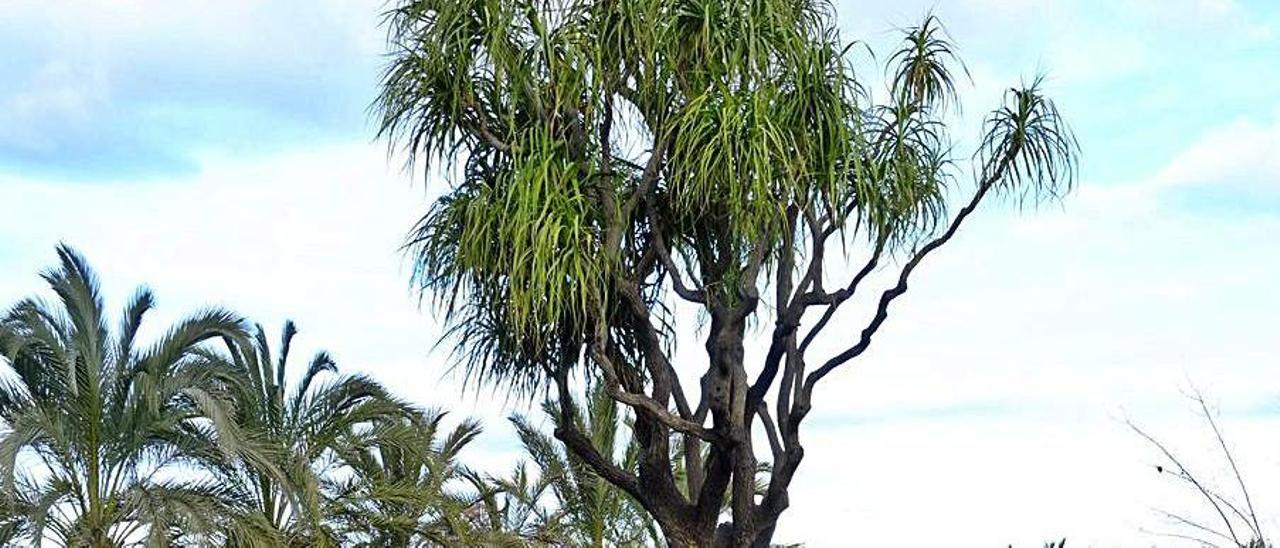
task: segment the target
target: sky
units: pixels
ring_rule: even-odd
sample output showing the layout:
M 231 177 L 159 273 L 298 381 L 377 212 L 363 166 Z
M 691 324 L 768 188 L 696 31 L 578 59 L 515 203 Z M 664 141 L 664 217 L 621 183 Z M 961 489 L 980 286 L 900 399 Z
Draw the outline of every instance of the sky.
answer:
M 1200 515 L 1195 498 L 1153 471 L 1159 455 L 1124 426 L 1131 419 L 1174 447 L 1205 476 L 1228 488 L 1226 468 L 1186 392 L 1198 387 L 1215 407 L 1266 526 L 1280 535 L 1280 494 L 1263 490 L 1280 480 L 1280 334 L 1280 5 L 1260 0 L 955 0 L 884 2 L 842 0 L 835 11 L 843 33 L 882 53 L 898 39 L 895 31 L 932 11 L 944 21 L 972 76 L 956 131 L 962 147 L 1006 87 L 1040 75 L 1082 144 L 1081 183 L 1063 202 L 1022 208 L 990 203 L 920 270 L 868 353 L 823 382 L 805 429 L 807 451 L 776 539 L 816 546 L 1032 546 L 1066 536 L 1072 546 L 1181 546 L 1158 532 L 1177 531 L 1156 509 Z M 447 370 L 447 351 L 433 347 L 442 327 L 408 284 L 409 263 L 398 247 L 441 183 L 412 176 L 374 138 L 367 111 L 384 60 L 379 0 L 287 2 L 218 1 L 42 2 L 18 0 L 0 6 L 0 304 L 44 290 L 37 274 L 54 263 L 57 242 L 75 245 L 96 266 L 113 307 L 144 282 L 159 295 L 156 327 L 203 306 L 229 306 L 275 331 L 287 317 L 300 325 L 299 349 L 332 351 L 345 371 L 370 373 L 413 402 L 483 419 L 487 433 L 469 450 L 468 461 L 497 473 L 521 457 L 505 415 L 533 410 L 490 390 L 466 390 Z M 828 331 L 856 333 L 870 312 L 864 307 L 840 318 Z

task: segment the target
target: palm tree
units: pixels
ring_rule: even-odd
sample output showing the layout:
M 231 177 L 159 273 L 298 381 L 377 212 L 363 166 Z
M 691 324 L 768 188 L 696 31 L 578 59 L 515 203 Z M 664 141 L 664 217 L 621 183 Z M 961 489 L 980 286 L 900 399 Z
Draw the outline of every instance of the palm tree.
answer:
M 661 537 L 651 517 L 632 497 L 603 479 L 575 455 L 566 451 L 549 435 L 539 430 L 525 416 L 515 415 L 510 419 L 539 477 L 539 481 L 531 481 L 521 465 L 510 479 L 498 483 L 514 500 L 515 506 L 528 508 L 529 524 L 525 526 L 532 536 L 554 537 L 559 543 L 591 547 L 662 545 Z M 587 433 L 596 450 L 605 455 L 620 455 L 622 468 L 635 472 L 638 467 L 639 447 L 632 439 L 620 440 L 617 434 L 626 426 L 616 403 L 608 394 L 602 383 L 596 381 L 588 392 L 586 414 L 574 416 L 578 430 Z M 549 488 L 554 513 L 538 512 L 544 486 Z M 548 403 L 543 409 L 551 418 L 559 417 L 554 406 Z
M 208 342 L 245 339 L 242 319 L 222 309 L 205 309 L 180 321 L 148 346 L 140 345 L 137 337 L 147 312 L 154 306 L 153 294 L 144 288 L 135 292 L 115 330 L 109 329 L 96 276 L 84 258 L 65 244 L 57 248 L 60 266 L 42 275 L 57 297 L 53 303 L 36 298 L 23 299 L 0 317 L 0 365 L 6 370 L 0 388 L 0 478 L 6 515 L 0 528 L 5 535 L 35 544 L 51 541 L 64 546 L 102 547 L 145 544 L 156 546 L 218 542 L 227 535 L 256 536 L 263 525 L 235 502 L 243 495 L 235 486 L 216 482 L 205 472 L 232 457 L 265 464 L 267 457 L 231 420 L 230 386 L 235 376 L 226 356 Z
M 336 374 L 336 364 L 323 350 L 313 356 L 302 376 L 291 385 L 285 375 L 293 339 L 298 331 L 293 322 L 287 321 L 284 326 L 278 353 L 273 353 L 264 329 L 258 324 L 251 342 L 239 345 L 234 357 L 238 378 L 236 422 L 244 429 L 256 433 L 278 456 L 280 473 L 247 461 L 227 473 L 226 479 L 241 486 L 249 495 L 258 514 L 271 526 L 277 541 L 289 546 L 317 546 L 338 545 L 338 540 L 326 519 L 324 485 L 331 474 L 339 473 L 343 465 L 337 455 L 352 452 L 346 445 L 355 431 L 385 421 L 413 417 L 416 413 L 409 405 L 391 396 L 381 384 L 364 375 L 346 375 L 324 378 Z
M 465 544 L 512 547 L 531 546 L 544 547 L 565 545 L 566 541 L 561 529 L 560 516 L 551 492 L 555 477 L 535 475 L 524 462 L 518 462 L 506 478 L 472 472 L 466 476 L 477 493 L 474 504 L 463 513 L 470 525 L 471 536 Z
M 368 431 L 354 433 L 343 444 L 341 459 L 351 472 L 344 479 L 333 478 L 326 482 L 327 515 L 343 533 L 345 544 L 352 546 L 382 546 L 395 547 L 493 544 L 495 538 L 475 529 L 465 511 L 475 503 L 475 497 L 461 489 L 470 473 L 458 460 L 461 450 L 480 434 L 479 422 L 467 419 L 450 431 L 443 431 L 441 423 L 446 414 L 437 410 L 428 410 L 418 417 L 384 421 Z

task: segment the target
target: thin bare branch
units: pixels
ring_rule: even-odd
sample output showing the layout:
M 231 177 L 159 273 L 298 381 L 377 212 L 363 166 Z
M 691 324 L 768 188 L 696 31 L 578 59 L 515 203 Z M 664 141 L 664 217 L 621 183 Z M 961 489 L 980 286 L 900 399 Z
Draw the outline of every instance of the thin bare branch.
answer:
M 1157 512 L 1169 519 L 1173 520 L 1179 524 L 1193 528 L 1230 541 L 1233 539 L 1226 534 L 1176 514 L 1160 509 L 1153 509 Z
M 1125 420 L 1126 424 L 1136 433 L 1154 446 L 1180 470 L 1180 476 L 1196 488 L 1215 510 L 1226 527 L 1230 538 L 1239 546 L 1240 541 L 1230 520 L 1217 499 L 1211 494 L 1209 490 L 1198 481 L 1167 447 L 1139 427 L 1131 421 Z
M 1178 533 L 1153 531 L 1146 529 L 1141 529 L 1142 532 L 1158 536 L 1192 541 L 1198 544 L 1203 548 L 1221 548 L 1220 545 L 1204 538 L 1193 535 Z
M 783 457 L 784 451 L 780 442 L 776 426 L 769 413 L 767 406 L 764 402 L 760 402 L 756 407 L 756 411 L 760 417 L 768 440 L 773 458 L 775 462 L 780 461 Z
M 608 393 L 616 400 L 629 406 L 673 430 L 694 436 L 709 442 L 721 442 L 721 436 L 697 423 L 671 414 L 665 407 L 646 395 L 626 391 L 621 387 L 617 370 L 611 359 L 604 353 L 602 345 L 597 342 L 590 345 L 592 358 L 601 368 Z
M 1228 447 L 1224 437 L 1215 420 L 1201 392 L 1193 388 L 1194 394 L 1193 398 L 1198 404 L 1204 417 L 1210 426 L 1221 449 L 1231 468 L 1238 485 L 1244 498 L 1249 517 L 1245 520 L 1252 529 L 1253 535 L 1257 538 L 1263 537 L 1259 522 L 1244 480 L 1232 453 Z

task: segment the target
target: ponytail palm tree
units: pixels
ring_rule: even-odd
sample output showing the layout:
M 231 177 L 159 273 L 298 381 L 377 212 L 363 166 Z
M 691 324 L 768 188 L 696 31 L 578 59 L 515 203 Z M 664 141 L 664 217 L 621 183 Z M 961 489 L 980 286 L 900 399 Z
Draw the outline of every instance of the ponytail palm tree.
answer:
M 800 433 L 824 379 L 863 355 L 927 257 L 953 239 L 981 205 L 1003 197 L 1018 202 L 1058 198 L 1073 186 L 1078 148 L 1067 125 L 1036 79 L 1010 89 L 975 129 L 971 156 L 960 156 L 952 139 L 962 67 L 941 24 L 931 16 L 903 33 L 901 46 L 888 56 L 884 86 L 855 71 L 853 43 L 840 35 L 830 0 L 397 0 L 387 14 L 390 60 L 377 104 L 381 136 L 451 184 L 419 220 L 409 242 L 418 284 L 447 312 L 461 365 L 473 381 L 497 385 L 520 397 L 556 394 L 557 439 L 601 477 L 626 492 L 653 516 L 673 547 L 767 546 L 790 500 L 789 489 L 805 454 Z M 639 465 L 628 471 L 575 424 L 574 386 L 591 377 L 601 377 L 610 397 L 632 410 Z M 675 360 L 671 351 L 680 337 L 703 336 L 707 354 L 700 360 Z M 857 326 L 832 319 L 856 300 L 874 309 Z M 772 462 L 763 496 L 756 495 L 761 456 Z M 758 358 L 745 351 L 757 333 L 768 350 Z M 687 473 L 679 479 L 670 456 L 679 452 Z M 880 268 L 890 271 L 879 289 L 868 275 Z M 672 314 L 677 304 L 697 314 Z
M 57 298 L 50 303 L 35 297 L 20 301 L 0 317 L 0 364 L 5 365 L 0 388 L 0 506 L 7 514 L 0 524 L 6 533 L 36 545 L 48 540 L 62 546 L 108 547 L 145 544 L 155 546 L 220 542 L 226 535 L 257 536 L 265 525 L 237 504 L 243 495 L 235 485 L 215 483 L 205 471 L 234 457 L 253 462 L 266 462 L 266 456 L 233 424 L 229 387 L 235 378 L 226 356 L 210 343 L 245 339 L 242 319 L 224 310 L 205 309 L 177 322 L 149 345 L 137 340 L 147 313 L 155 305 L 152 292 L 139 289 L 112 330 L 109 326 L 97 280 L 84 258 L 64 244 L 56 249 L 61 264 L 43 275 Z
M 409 405 L 391 396 L 381 384 L 364 375 L 336 375 L 337 367 L 328 353 L 322 351 L 313 355 L 300 377 L 288 379 L 287 372 L 296 326 L 290 321 L 284 325 L 278 350 L 273 352 L 265 330 L 259 325 L 250 341 L 235 345 L 234 362 L 239 380 L 235 422 L 246 431 L 253 432 L 277 455 L 276 470 L 246 461 L 230 472 L 227 479 L 248 493 L 258 515 L 270 525 L 276 540 L 288 546 L 335 546 L 338 540 L 327 521 L 324 485 L 330 474 L 339 473 L 343 465 L 339 456 L 352 451 L 348 446 L 353 433 L 382 422 L 413 417 L 417 413 Z

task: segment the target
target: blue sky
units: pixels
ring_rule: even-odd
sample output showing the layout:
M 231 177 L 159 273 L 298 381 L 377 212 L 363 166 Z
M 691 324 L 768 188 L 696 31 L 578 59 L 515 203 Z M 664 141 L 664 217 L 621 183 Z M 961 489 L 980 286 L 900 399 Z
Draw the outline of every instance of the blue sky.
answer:
M 1021 211 L 991 206 L 924 268 L 871 351 L 817 394 L 805 463 L 779 536 L 818 545 L 1029 545 L 1067 535 L 1081 545 L 1176 545 L 1142 531 L 1168 529 L 1150 507 L 1195 508 L 1146 468 L 1155 457 L 1118 423 L 1131 416 L 1184 448 L 1210 472 L 1218 470 L 1182 390 L 1194 382 L 1219 404 L 1247 471 L 1260 486 L 1280 480 L 1276 369 L 1280 364 L 1280 290 L 1280 8 L 1275 3 L 1222 0 L 984 0 L 884 3 L 848 0 L 837 4 L 841 27 L 882 53 L 894 39 L 893 30 L 932 10 L 945 21 L 973 76 L 957 137 L 976 135 L 981 115 L 1008 85 L 1041 72 L 1084 148 L 1081 188 L 1061 204 Z M 228 305 L 274 327 L 289 316 L 301 325 L 303 344 L 332 349 L 347 369 L 370 371 L 413 400 L 483 417 L 490 428 L 472 458 L 499 471 L 516 458 L 502 408 L 488 394 L 461 396 L 455 379 L 441 378 L 443 355 L 430 349 L 439 330 L 430 310 L 418 310 L 397 244 L 426 205 L 428 193 L 388 160 L 365 118 L 381 64 L 380 2 L 15 2 L 0 11 L 0 261 L 0 303 L 41 290 L 36 273 L 53 261 L 53 244 L 63 239 L 82 249 L 97 266 L 116 305 L 143 281 L 156 288 L 163 320 L 204 304 Z M 1280 499 L 1259 495 L 1272 527 L 1280 515 Z M 851 331 L 861 325 L 856 313 L 839 321 Z
M 7 52 L 0 66 L 0 166 L 7 172 L 87 181 L 140 180 L 195 173 L 200 167 L 196 156 L 202 152 L 235 155 L 271 153 L 364 136 L 364 113 L 378 66 L 375 4 L 206 2 L 182 3 L 133 2 L 124 4 L 7 3 L 6 16 L 0 23 L 0 46 Z

